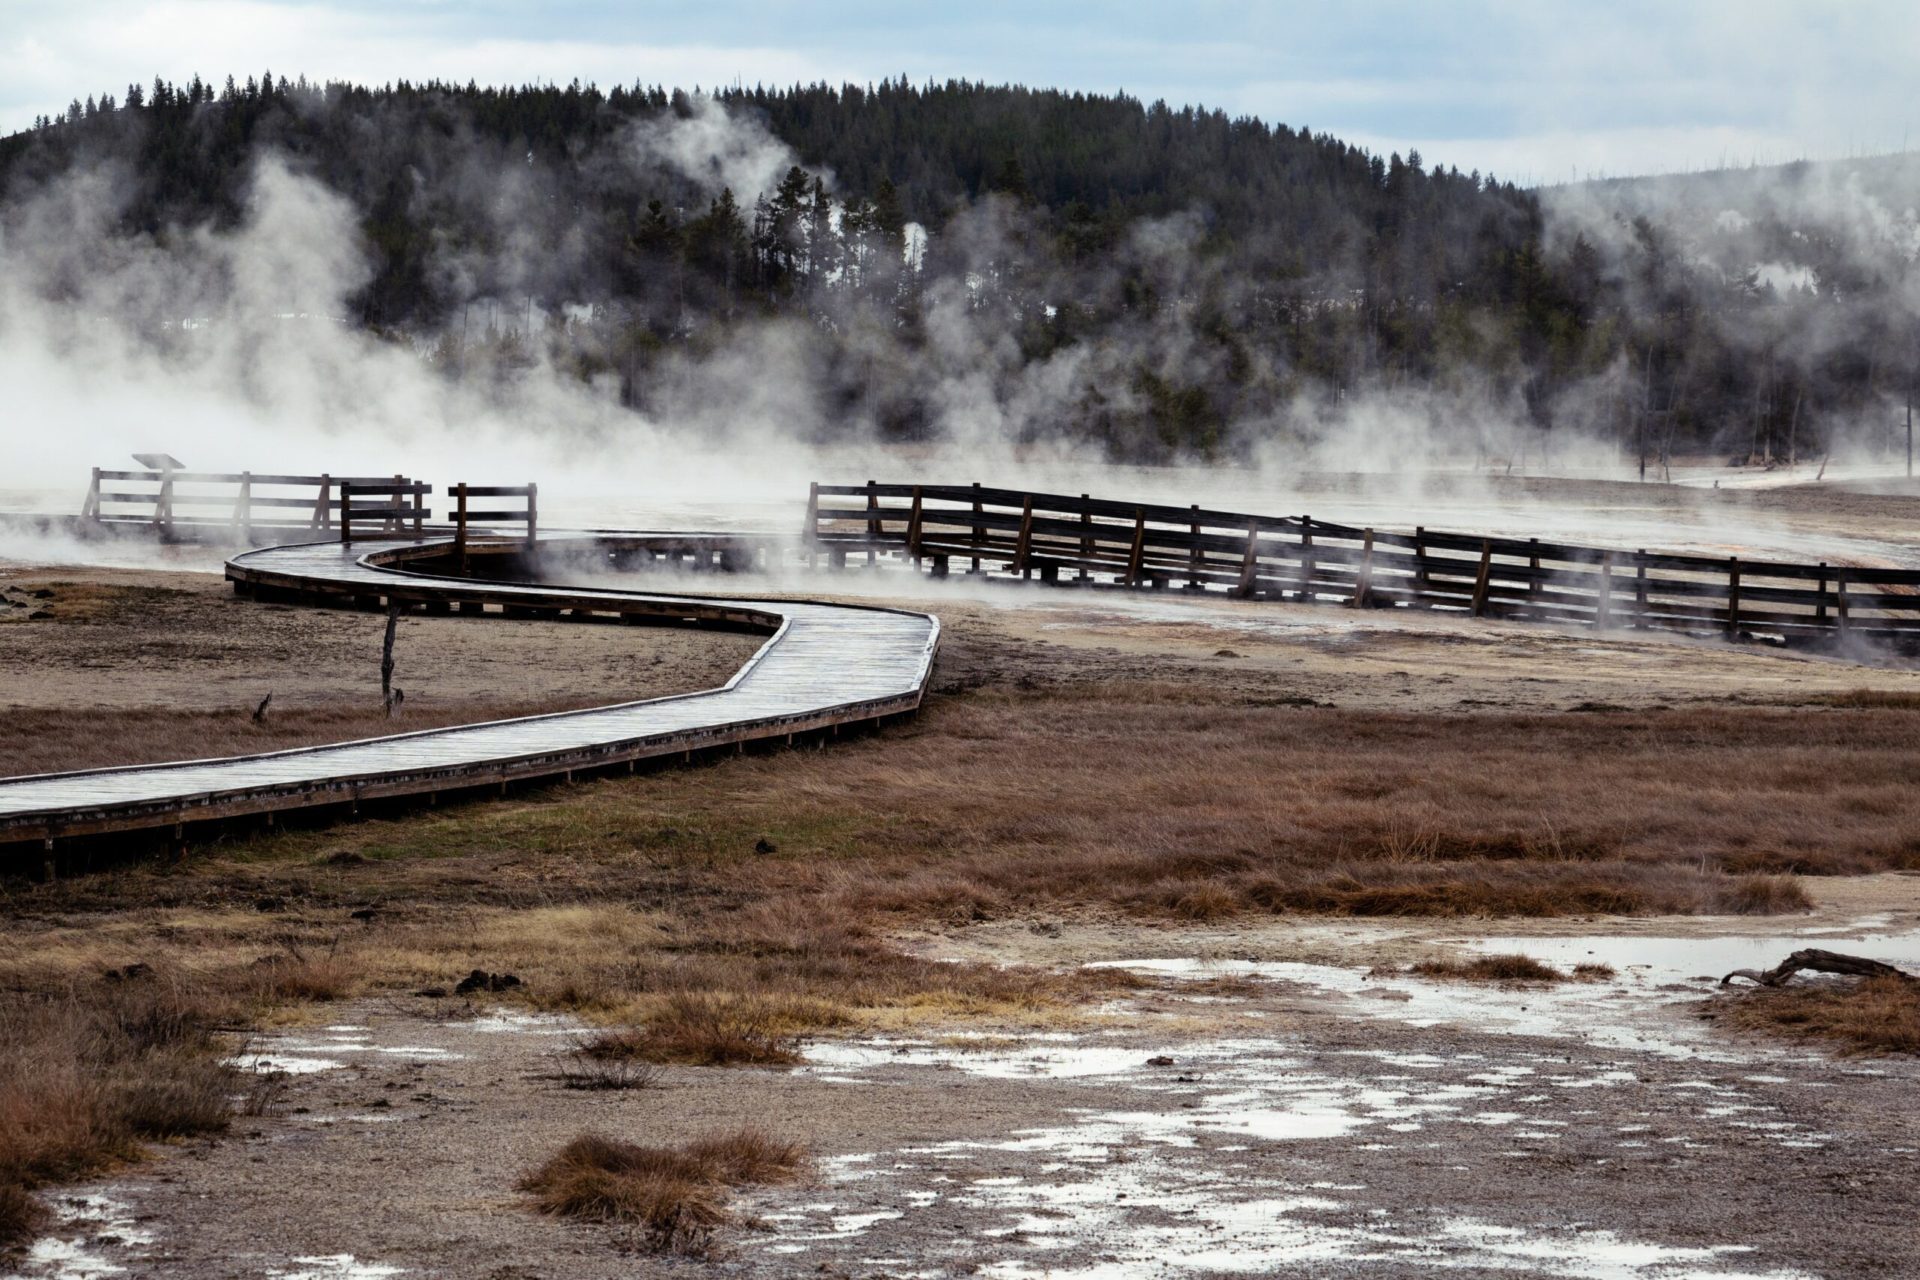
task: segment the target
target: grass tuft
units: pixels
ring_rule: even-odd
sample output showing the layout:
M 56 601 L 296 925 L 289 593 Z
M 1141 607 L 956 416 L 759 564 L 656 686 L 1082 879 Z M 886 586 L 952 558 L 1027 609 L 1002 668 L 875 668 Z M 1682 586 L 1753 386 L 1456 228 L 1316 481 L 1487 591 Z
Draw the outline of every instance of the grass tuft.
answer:
M 1724 914 L 1758 915 L 1779 914 L 1812 910 L 1814 904 L 1796 878 L 1789 875 L 1754 874 L 1736 877 L 1716 892 L 1713 898 L 1713 911 Z
M 1720 998 L 1712 1004 L 1726 1026 L 1795 1038 L 1828 1041 L 1845 1052 L 1864 1054 L 1920 1054 L 1920 981 L 1902 978 L 1880 977 L 1853 981 L 1818 981 L 1783 988 L 1759 988 Z
M 787 1181 L 799 1176 L 808 1163 L 803 1147 L 746 1127 L 672 1148 L 634 1144 L 591 1133 L 577 1137 L 519 1183 L 520 1189 L 534 1195 L 541 1213 L 642 1227 L 652 1247 L 663 1252 L 702 1254 L 709 1248 L 713 1230 L 728 1218 L 723 1199 L 729 1187 Z
M 791 1065 L 802 1061 L 797 1035 L 791 1029 L 789 1002 L 762 996 L 687 991 L 670 993 L 640 1026 L 607 1032 L 585 1043 L 582 1051 L 587 1057 L 648 1063 L 705 1066 L 750 1065 Z
M 1531 957 L 1519 954 L 1500 954 L 1476 957 L 1467 961 L 1433 960 L 1416 963 L 1409 971 L 1417 976 L 1456 980 L 1503 982 L 1564 982 L 1568 975 Z
M 229 1016 L 230 997 L 147 976 L 138 980 L 91 984 L 48 995 L 12 994 L 0 999 L 0 1208 L 0 1216 L 21 1222 L 27 1191 L 84 1177 L 139 1157 L 142 1141 L 224 1131 L 238 1081 L 234 1070 L 220 1063 L 211 1028 Z
M 38 1199 L 16 1184 L 0 1183 L 0 1251 L 27 1242 L 39 1232 L 49 1217 L 45 1207 Z

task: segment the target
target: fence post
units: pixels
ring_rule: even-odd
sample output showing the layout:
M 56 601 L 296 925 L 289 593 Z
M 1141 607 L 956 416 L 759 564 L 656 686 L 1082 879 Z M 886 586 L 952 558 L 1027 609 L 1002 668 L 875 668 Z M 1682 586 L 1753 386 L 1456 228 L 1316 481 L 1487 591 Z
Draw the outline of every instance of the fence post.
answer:
M 1413 552 L 1415 565 L 1413 579 L 1413 591 L 1414 603 L 1419 603 L 1426 592 L 1428 581 L 1427 561 L 1424 546 L 1424 526 L 1419 526 L 1415 529 Z
M 352 510 L 351 483 L 343 479 L 340 483 L 340 524 L 341 540 L 343 544 L 350 544 L 352 540 L 352 527 L 353 517 Z
M 468 519 L 468 482 L 459 482 L 455 487 L 455 536 L 454 541 L 456 573 L 463 575 L 467 572 L 468 566 L 467 531 Z
M 867 553 L 867 563 L 870 568 L 877 563 L 877 555 L 872 545 L 880 537 L 881 521 L 875 513 L 878 507 L 876 482 L 870 478 L 866 483 L 866 506 L 869 513 L 866 532 L 869 545 Z
M 395 489 L 388 504 L 390 509 L 403 505 L 405 495 L 401 491 L 407 480 L 405 476 L 397 474 L 392 478 Z M 389 512 L 383 525 L 382 532 L 390 534 L 399 532 L 399 517 Z
M 1476 617 L 1481 616 L 1485 607 L 1490 586 L 1491 568 L 1491 540 L 1483 540 L 1482 549 L 1471 605 L 1471 614 Z
M 526 504 L 527 532 L 527 550 L 532 551 L 536 545 L 538 526 L 537 497 L 537 483 L 530 482 L 527 486 Z
M 972 510 L 976 519 L 971 531 L 971 542 L 976 549 L 970 563 L 970 573 L 977 574 L 981 572 L 981 558 L 977 549 L 984 542 L 984 528 L 978 521 L 983 509 L 980 493 L 981 485 L 977 481 L 972 483 Z
M 1537 614 L 1537 601 L 1541 591 L 1540 572 L 1541 564 L 1538 548 L 1540 540 L 1536 537 L 1529 539 L 1529 566 L 1528 595 L 1529 605 L 1528 614 L 1530 618 Z
M 1740 589 L 1740 573 L 1738 556 L 1729 558 L 1729 579 L 1726 634 L 1729 640 L 1737 640 L 1739 635 Z
M 233 515 L 233 521 L 246 541 L 251 541 L 251 471 L 241 472 L 240 486 Z
M 83 504 L 81 516 L 82 520 L 93 520 L 97 522 L 100 518 L 100 501 L 101 467 L 92 467 L 90 486 Z
M 1138 587 L 1143 571 L 1145 522 L 1143 510 L 1136 509 L 1136 517 L 1128 564 L 1127 580 L 1129 587 Z
M 923 504 L 922 487 L 916 484 L 912 491 L 912 501 L 907 533 L 908 551 L 914 562 L 916 570 L 921 567 L 920 543 L 922 538 Z
M 1189 530 L 1191 541 L 1189 556 L 1188 590 L 1201 590 L 1200 570 L 1202 559 L 1202 554 L 1199 542 L 1201 527 L 1198 517 L 1199 504 L 1192 504 Z
M 1850 626 L 1850 614 L 1847 593 L 1847 581 L 1844 569 L 1838 575 L 1836 586 L 1836 613 L 1838 630 L 1843 638 L 1848 634 Z
M 1821 562 L 1818 566 L 1821 572 L 1818 580 L 1816 594 L 1816 610 L 1815 619 L 1817 624 L 1825 625 L 1828 619 L 1828 612 L 1826 596 L 1828 562 Z
M 809 570 L 815 569 L 817 561 L 819 489 L 819 482 L 810 482 L 803 537 Z
M 414 535 L 417 540 L 423 536 L 424 528 L 424 521 L 427 513 L 426 498 L 431 486 L 422 483 L 418 485 L 418 492 L 412 495 L 414 499 Z
M 1608 550 L 1602 554 L 1600 569 L 1600 585 L 1596 608 L 1596 630 L 1601 631 L 1609 630 L 1611 626 L 1611 607 L 1613 552 Z
M 1033 502 L 1031 494 L 1024 498 L 1022 518 L 1017 540 L 1013 568 L 1021 573 L 1023 578 L 1031 578 L 1029 562 Z
M 1643 562 L 1647 551 L 1643 548 L 1636 550 L 1635 607 L 1634 629 L 1645 629 L 1647 625 L 1647 614 L 1649 610 L 1647 565 Z
M 1349 607 L 1360 608 L 1366 607 L 1369 597 L 1371 581 L 1374 531 L 1368 527 L 1364 532 L 1361 560 L 1356 573 L 1354 590 L 1349 602 Z
M 1308 601 L 1312 596 L 1312 580 L 1315 564 L 1312 553 L 1313 541 L 1312 522 L 1310 516 L 1301 516 L 1301 551 L 1299 587 L 1296 594 L 1296 600 L 1302 602 Z
M 1236 594 L 1243 598 L 1251 598 L 1256 591 L 1258 566 L 1257 555 L 1259 528 L 1258 517 L 1250 518 L 1239 583 L 1236 589 Z
M 1080 545 L 1081 562 L 1076 573 L 1076 580 L 1083 583 L 1089 580 L 1090 575 L 1087 565 L 1093 554 L 1093 540 L 1090 532 L 1082 534 Z M 1090 499 L 1088 494 L 1084 493 L 1080 495 L 1082 505 L 1079 523 L 1090 528 L 1092 520 L 1088 504 Z

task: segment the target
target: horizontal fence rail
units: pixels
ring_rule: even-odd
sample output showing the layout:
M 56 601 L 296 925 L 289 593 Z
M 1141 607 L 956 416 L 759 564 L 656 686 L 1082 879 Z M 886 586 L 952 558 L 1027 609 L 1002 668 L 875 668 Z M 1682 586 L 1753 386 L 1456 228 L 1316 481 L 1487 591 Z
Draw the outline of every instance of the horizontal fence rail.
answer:
M 368 487 L 407 481 L 405 476 L 379 477 L 198 472 L 181 470 L 117 470 L 94 468 L 81 513 L 82 520 L 109 525 L 149 525 L 158 529 L 227 527 L 247 536 L 255 530 L 278 531 L 317 530 L 328 533 L 334 529 L 345 486 Z
M 1851 638 L 1920 649 L 1920 570 L 1786 562 L 1625 550 L 1417 528 L 1408 534 L 1300 517 L 1281 517 L 967 485 L 868 484 L 810 486 L 805 535 L 809 553 L 841 566 L 849 555 L 904 555 L 944 577 L 956 561 L 972 572 L 1003 572 L 1050 582 L 1108 580 L 1127 587 L 1210 589 L 1248 598 L 1449 610 L 1480 616 L 1614 628 L 1650 629 L 1827 646 Z
M 452 487 L 450 494 L 454 504 L 450 514 L 454 527 L 453 554 L 457 572 L 466 572 L 468 565 L 469 528 L 473 524 L 525 523 L 524 543 L 530 551 L 538 541 L 537 484 L 531 483 L 521 486 L 479 486 L 461 482 Z M 495 499 L 521 499 L 523 506 L 476 510 L 470 505 L 474 498 Z

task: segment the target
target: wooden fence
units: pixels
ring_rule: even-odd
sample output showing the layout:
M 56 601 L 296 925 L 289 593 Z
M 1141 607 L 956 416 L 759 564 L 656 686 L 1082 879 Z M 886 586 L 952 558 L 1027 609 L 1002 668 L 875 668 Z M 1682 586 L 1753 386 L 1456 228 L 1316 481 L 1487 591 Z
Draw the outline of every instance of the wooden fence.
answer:
M 538 526 L 537 503 L 538 485 L 533 483 L 522 486 L 475 486 L 462 482 L 453 486 L 449 492 L 454 504 L 449 514 L 454 526 L 453 556 L 459 573 L 467 570 L 469 524 L 525 523 L 525 547 L 531 551 L 537 540 Z M 472 509 L 470 501 L 475 498 L 518 498 L 523 500 L 523 507 L 479 510 Z
M 333 532 L 346 485 L 360 487 L 407 483 L 407 477 L 350 477 L 198 472 L 171 469 L 130 471 L 93 468 L 81 520 L 113 525 L 148 525 L 165 534 L 178 528 L 209 529 L 224 527 L 247 539 L 257 530 L 274 533 L 305 531 Z
M 904 554 L 943 577 L 957 560 L 974 572 L 1008 572 L 1049 582 L 1109 579 L 1126 587 L 1224 590 L 1242 597 L 1340 603 L 1356 607 L 1413 607 L 1596 627 L 1654 629 L 1801 644 L 1829 644 L 1850 636 L 1920 648 L 1920 570 L 1796 563 L 1619 550 L 1417 528 L 1411 533 L 1383 531 L 1300 517 L 1278 517 L 982 487 L 867 483 L 811 486 L 806 531 L 809 553 L 841 566 L 849 555 Z
M 339 525 L 342 544 L 353 542 L 355 523 L 377 523 L 382 534 L 410 532 L 416 538 L 422 535 L 429 512 L 425 501 L 432 490 L 432 485 L 396 479 L 372 483 L 342 482 L 340 488 Z

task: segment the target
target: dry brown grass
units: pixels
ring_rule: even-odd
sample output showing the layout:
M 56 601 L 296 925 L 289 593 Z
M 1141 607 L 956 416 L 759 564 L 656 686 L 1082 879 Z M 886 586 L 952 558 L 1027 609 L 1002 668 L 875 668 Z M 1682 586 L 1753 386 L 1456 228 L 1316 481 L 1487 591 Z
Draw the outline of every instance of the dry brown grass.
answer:
M 1807 700 L 1827 705 L 1850 708 L 1920 710 L 1920 692 L 1861 688 L 1832 694 L 1816 695 Z
M 1410 972 L 1418 976 L 1454 980 L 1501 982 L 1559 982 L 1567 980 L 1569 975 L 1542 962 L 1522 954 L 1499 954 L 1474 957 L 1466 961 L 1438 960 L 1422 961 L 1411 966 Z
M 803 1148 L 749 1127 L 689 1142 L 677 1148 L 640 1145 L 591 1134 L 580 1136 L 520 1181 L 520 1189 L 534 1195 L 540 1211 L 553 1215 L 639 1226 L 656 1250 L 698 1254 L 706 1250 L 715 1227 L 728 1220 L 724 1200 L 727 1188 L 792 1180 L 803 1172 L 808 1162 Z
M 11 994 L 0 999 L 0 1235 L 27 1230 L 41 1219 L 28 1193 L 37 1187 L 82 1178 L 139 1156 L 143 1142 L 222 1132 L 228 1124 L 238 1076 L 220 1061 L 210 1028 L 231 1014 L 231 997 L 148 974 L 120 981 L 99 980 L 55 995 Z
M 1920 1054 L 1920 980 L 1884 977 L 1859 980 L 1820 980 L 1779 988 L 1759 988 L 1721 997 L 1710 1006 L 1723 1024 L 1744 1030 L 1828 1042 L 1847 1052 L 1871 1054 Z
M 761 996 L 677 991 L 666 996 L 642 1025 L 607 1032 L 588 1041 L 582 1051 L 590 1057 L 636 1062 L 704 1066 L 751 1065 L 789 1065 L 801 1061 L 798 1037 L 791 1029 L 796 1022 L 812 1022 L 820 1016 L 807 1006 Z
M 5 1250 L 30 1239 L 41 1230 L 49 1216 L 45 1207 L 36 1197 L 18 1185 L 0 1183 L 0 1250 Z

